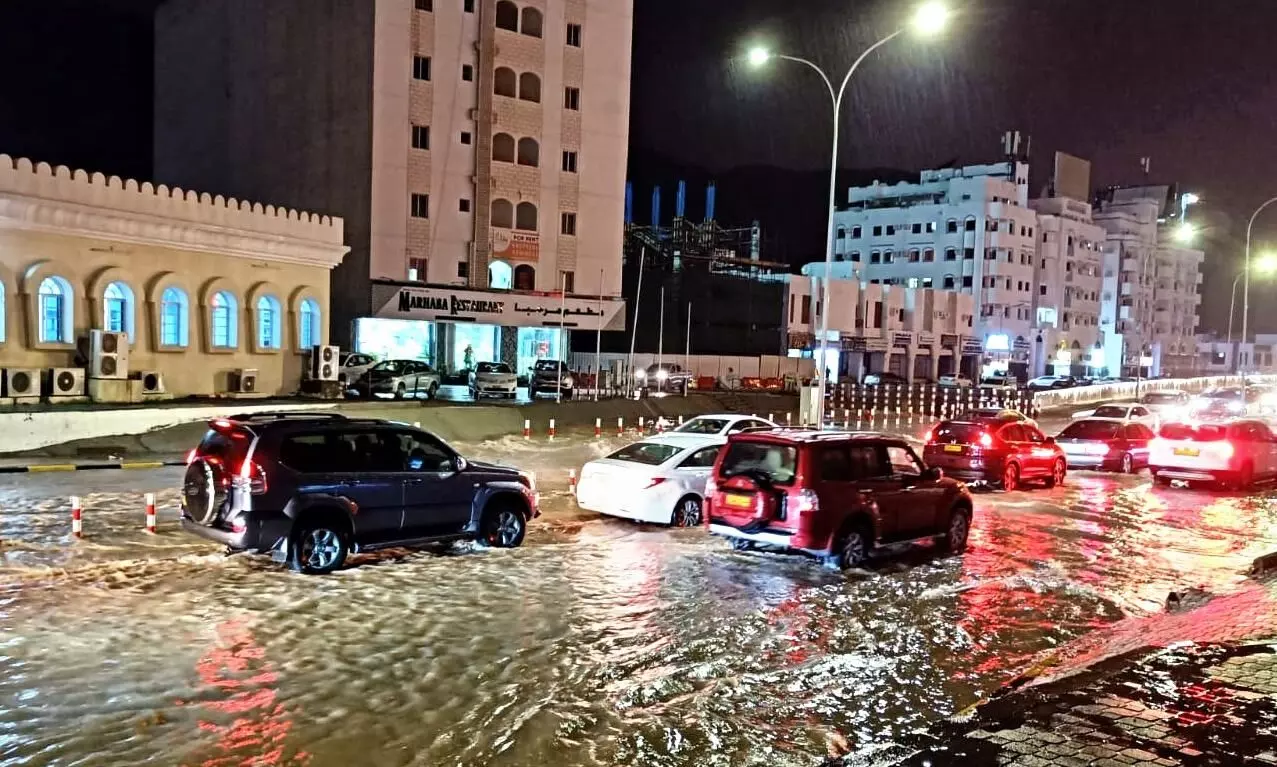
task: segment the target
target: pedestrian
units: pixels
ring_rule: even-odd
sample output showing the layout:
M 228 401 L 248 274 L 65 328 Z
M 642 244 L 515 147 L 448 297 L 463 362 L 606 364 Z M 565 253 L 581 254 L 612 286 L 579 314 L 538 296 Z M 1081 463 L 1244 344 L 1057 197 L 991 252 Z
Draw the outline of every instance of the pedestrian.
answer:
M 475 369 L 475 354 L 472 346 L 468 344 L 465 348 L 463 354 L 463 366 L 467 372 L 471 371 Z

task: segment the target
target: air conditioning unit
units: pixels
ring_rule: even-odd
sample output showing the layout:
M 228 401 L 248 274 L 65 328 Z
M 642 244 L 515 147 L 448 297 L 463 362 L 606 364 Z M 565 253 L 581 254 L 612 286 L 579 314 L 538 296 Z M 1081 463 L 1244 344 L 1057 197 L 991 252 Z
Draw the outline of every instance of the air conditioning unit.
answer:
M 231 373 L 229 383 L 229 389 L 231 393 L 252 394 L 257 392 L 258 369 L 241 369 Z
M 141 390 L 144 395 L 156 395 L 165 393 L 165 386 L 162 374 L 157 371 L 141 371 L 135 375 L 141 383 Z
M 127 334 L 94 329 L 90 333 L 90 343 L 91 349 L 89 377 L 101 379 L 128 379 L 128 360 L 129 344 Z
M 311 353 L 311 365 L 310 376 L 313 380 L 328 381 L 337 381 L 340 370 L 340 348 L 336 346 L 314 346 Z
M 3 381 L 4 385 L 3 390 L 4 396 L 12 398 L 36 398 L 40 397 L 41 374 L 38 369 L 28 369 L 10 368 L 4 370 Z
M 86 396 L 85 385 L 85 370 L 81 368 L 50 368 L 47 372 L 47 384 L 45 389 L 49 398 L 54 399 L 69 397 L 82 398 Z

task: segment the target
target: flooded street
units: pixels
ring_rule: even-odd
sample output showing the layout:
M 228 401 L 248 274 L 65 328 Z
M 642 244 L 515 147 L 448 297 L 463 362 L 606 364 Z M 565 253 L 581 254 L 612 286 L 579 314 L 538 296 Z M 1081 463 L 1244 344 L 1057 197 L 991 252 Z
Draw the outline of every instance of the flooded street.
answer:
M 567 491 L 567 470 L 618 445 L 615 439 L 525 443 L 518 438 L 458 448 L 476 458 L 508 462 L 537 472 L 545 512 L 519 550 L 489 550 L 471 545 L 360 556 L 332 577 L 303 577 L 262 557 L 234 556 L 176 529 L 178 469 L 0 477 L 0 765 L 124 764 L 243 765 L 813 765 L 829 755 L 871 749 L 962 708 L 1022 672 L 1035 654 L 1124 617 L 1161 611 L 1168 592 L 1193 587 L 1223 593 L 1239 584 L 1252 557 L 1277 550 L 1277 508 L 1271 498 L 1151 487 L 1150 478 L 1074 473 L 1063 488 L 978 494 L 970 548 L 963 556 L 941 557 L 924 545 L 882 557 L 867 571 L 833 573 L 802 557 L 740 552 L 698 530 L 671 530 L 579 513 Z M 160 533 L 144 534 L 142 493 L 159 491 Z M 84 497 L 85 540 L 71 539 L 67 495 Z

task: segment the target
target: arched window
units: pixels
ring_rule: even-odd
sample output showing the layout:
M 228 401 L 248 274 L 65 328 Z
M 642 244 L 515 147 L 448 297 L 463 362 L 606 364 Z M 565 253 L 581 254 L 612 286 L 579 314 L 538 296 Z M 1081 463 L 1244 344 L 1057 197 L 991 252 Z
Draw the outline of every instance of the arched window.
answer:
M 518 77 L 512 69 L 505 67 L 498 67 L 494 73 L 494 92 L 496 95 L 517 98 Z
M 490 262 L 489 271 L 489 285 L 491 289 L 507 290 L 511 288 L 512 282 L 512 270 L 510 264 L 500 260 Z
M 498 133 L 493 137 L 492 148 L 492 160 L 499 162 L 506 162 L 511 163 L 515 162 L 516 146 L 516 141 L 511 135 L 503 133 Z
M 160 304 L 160 345 L 166 347 L 187 347 L 189 343 L 189 302 L 186 292 L 177 286 L 170 286 L 162 292 Z
M 66 279 L 56 276 L 48 276 L 42 281 L 38 289 L 39 339 L 41 343 L 72 343 L 73 315 L 73 292 L 70 284 Z
M 6 321 L 7 317 L 5 300 L 6 296 L 4 283 L 0 281 L 0 343 L 4 343 L 6 336 Z
M 543 15 L 537 8 L 527 7 L 522 10 L 522 17 L 521 32 L 525 35 L 537 38 L 543 37 Z
M 529 202 L 522 202 L 517 205 L 515 217 L 515 229 L 526 231 L 538 231 L 538 215 L 536 206 Z M 516 271 L 516 283 L 517 281 L 517 269 Z
M 527 264 L 516 267 L 513 271 L 514 285 L 514 289 L 530 291 L 535 289 L 535 269 Z
M 541 82 L 539 77 L 534 73 L 530 72 L 526 72 L 519 75 L 519 99 L 527 101 L 540 103 L 541 99 Z
M 213 348 L 231 349 L 238 347 L 238 304 L 236 299 L 229 291 L 220 291 L 212 297 L 210 308 L 211 338 Z
M 123 282 L 116 281 L 108 284 L 105 289 L 103 299 L 103 329 L 109 332 L 126 333 L 131 343 L 135 338 L 134 317 L 134 295 L 132 289 Z
M 517 163 L 520 165 L 536 167 L 539 166 L 539 143 L 534 139 L 526 137 L 519 139 L 517 146 Z
M 256 306 L 257 344 L 260 349 L 281 349 L 281 342 L 280 303 L 274 296 L 264 295 L 259 298 Z
M 518 32 L 519 19 L 519 10 L 515 3 L 505 0 L 500 0 L 496 6 L 495 26 L 499 29 L 502 29 L 514 32 Z
M 514 207 L 510 201 L 502 199 L 495 199 L 491 205 L 491 218 L 490 225 L 493 227 L 509 229 L 513 228 L 514 224 Z
M 321 321 L 322 315 L 319 305 L 315 300 L 307 298 L 302 301 L 299 308 L 299 326 L 298 330 L 299 346 L 303 349 L 309 349 L 322 343 Z

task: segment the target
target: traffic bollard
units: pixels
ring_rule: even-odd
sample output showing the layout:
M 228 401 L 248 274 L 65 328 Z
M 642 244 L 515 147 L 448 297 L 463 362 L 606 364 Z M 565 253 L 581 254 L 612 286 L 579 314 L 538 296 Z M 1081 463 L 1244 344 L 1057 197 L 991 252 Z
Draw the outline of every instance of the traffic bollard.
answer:
M 617 422 L 617 427 L 616 436 L 621 438 L 624 434 L 624 417 L 618 417 Z
M 569 489 L 572 494 L 575 494 L 577 486 L 577 480 L 576 473 L 575 469 L 569 469 Z
M 549 425 L 548 436 L 550 440 L 554 440 L 556 433 L 555 419 L 549 419 Z
M 73 537 L 77 539 L 82 538 L 82 509 L 80 496 L 72 496 L 70 499 L 72 515 L 72 531 Z
M 792 427 L 792 416 L 793 416 L 792 412 L 786 412 L 786 427 Z
M 643 416 L 639 416 L 637 426 L 637 433 L 641 435 L 645 433 L 645 420 Z
M 145 493 L 145 531 L 149 534 L 156 534 L 157 520 L 155 493 Z
M 525 419 L 523 429 L 523 435 L 525 440 L 531 439 L 531 425 L 529 419 Z
M 594 431 L 594 437 L 597 439 L 601 437 L 601 418 L 596 418 L 595 422 Z

